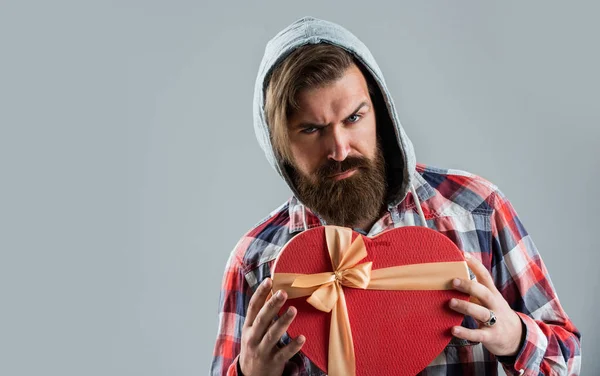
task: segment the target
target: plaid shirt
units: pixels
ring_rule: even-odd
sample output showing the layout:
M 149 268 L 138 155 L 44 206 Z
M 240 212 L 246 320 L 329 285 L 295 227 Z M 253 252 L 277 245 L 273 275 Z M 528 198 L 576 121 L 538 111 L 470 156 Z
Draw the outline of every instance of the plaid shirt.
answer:
M 523 344 L 516 357 L 498 359 L 481 344 L 454 338 L 444 350 L 418 375 L 496 375 L 499 359 L 507 375 L 578 375 L 581 363 L 580 346 L 580 334 L 561 306 L 545 266 L 532 240 L 524 228 L 511 204 L 497 187 L 480 177 L 459 170 L 444 170 L 418 164 L 414 185 L 429 227 L 447 236 L 463 251 L 479 259 L 489 270 L 499 291 L 522 320 L 525 335 Z M 249 301 L 254 291 L 263 279 L 270 277 L 273 263 L 284 244 L 304 229 L 301 204 L 294 197 L 274 211 L 241 239 L 231 254 L 225 269 L 220 299 L 219 326 L 210 375 L 238 375 L 237 360 L 241 345 L 241 335 Z M 390 208 L 373 226 L 367 236 L 373 236 L 382 231 L 397 227 L 419 225 L 419 216 L 412 194 L 408 193 L 405 199 L 395 207 Z M 284 375 L 326 375 L 299 351 L 286 365 Z M 322 225 L 319 219 L 306 208 L 306 220 L 308 228 Z M 478 325 L 473 318 L 466 316 L 461 325 L 475 329 Z M 288 343 L 290 339 L 285 335 L 281 342 Z

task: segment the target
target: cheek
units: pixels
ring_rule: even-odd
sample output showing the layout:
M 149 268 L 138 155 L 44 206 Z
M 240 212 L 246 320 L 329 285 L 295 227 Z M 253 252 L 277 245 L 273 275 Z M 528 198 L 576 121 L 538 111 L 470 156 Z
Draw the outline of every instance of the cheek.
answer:
M 294 165 L 296 169 L 297 169 L 305 175 L 309 175 L 313 173 L 319 166 L 319 149 L 313 145 L 306 144 L 302 145 L 292 145 L 291 149 L 292 155 L 294 159 Z
M 365 156 L 370 158 L 374 157 L 376 151 L 377 145 L 377 136 L 375 123 L 373 122 L 367 126 L 361 128 L 357 133 L 355 138 L 356 142 L 355 144 L 357 149 L 359 153 Z

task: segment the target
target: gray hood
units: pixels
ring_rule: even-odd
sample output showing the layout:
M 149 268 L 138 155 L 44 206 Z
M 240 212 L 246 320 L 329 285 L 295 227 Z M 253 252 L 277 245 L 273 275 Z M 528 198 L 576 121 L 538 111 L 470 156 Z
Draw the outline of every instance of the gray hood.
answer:
M 268 42 L 258 73 L 255 85 L 253 109 L 255 134 L 259 143 L 272 167 L 282 176 L 294 194 L 298 196 L 297 192 L 281 161 L 276 160 L 264 109 L 265 93 L 268 82 L 264 82 L 269 76 L 274 67 L 295 49 L 306 44 L 316 44 L 324 42 L 340 47 L 352 53 L 364 66 L 371 74 L 381 90 L 387 108 L 390 121 L 395 131 L 389 134 L 392 139 L 394 134 L 399 148 L 394 148 L 396 154 L 386 156 L 386 163 L 393 166 L 397 166 L 396 171 L 397 175 L 402 170 L 402 181 L 395 187 L 390 187 L 396 191 L 390 192 L 388 205 L 395 205 L 404 199 L 412 184 L 416 161 L 412 144 L 405 133 L 401 125 L 391 96 L 388 90 L 379 67 L 367 47 L 353 34 L 341 26 L 331 22 L 310 17 L 303 17 L 285 28 Z

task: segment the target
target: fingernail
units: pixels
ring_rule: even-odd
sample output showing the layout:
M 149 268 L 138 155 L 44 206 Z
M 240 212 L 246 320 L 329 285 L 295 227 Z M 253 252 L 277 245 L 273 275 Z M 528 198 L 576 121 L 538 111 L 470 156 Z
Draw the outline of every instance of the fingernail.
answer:
M 281 290 L 278 290 L 275 294 L 275 299 L 280 300 L 282 298 L 282 294 Z
M 289 307 L 287 311 L 286 312 L 287 315 L 289 316 L 293 316 L 295 312 L 295 308 L 293 307 Z
M 471 259 L 471 255 L 468 253 L 464 253 L 465 260 L 466 259 L 468 260 Z
M 454 299 L 451 299 L 450 304 L 451 307 L 456 307 L 458 303 L 456 299 L 452 298 Z
M 454 279 L 453 281 L 453 285 L 456 287 L 460 286 L 461 282 L 460 279 Z
M 305 342 L 306 338 L 302 335 L 301 334 L 298 338 L 298 342 L 301 344 L 303 344 Z
M 456 334 L 455 335 L 460 333 L 460 330 L 459 329 L 455 327 L 456 328 L 453 328 L 452 332 L 454 333 L 452 334 Z
M 271 279 L 269 278 L 267 278 L 262 282 L 265 287 L 268 287 L 270 285 L 271 281 Z

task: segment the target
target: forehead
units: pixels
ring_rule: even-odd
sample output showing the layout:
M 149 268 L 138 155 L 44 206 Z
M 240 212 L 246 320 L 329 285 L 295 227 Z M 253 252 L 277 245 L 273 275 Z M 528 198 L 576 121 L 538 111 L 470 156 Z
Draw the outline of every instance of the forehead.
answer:
M 361 71 L 354 64 L 346 70 L 341 78 L 329 84 L 323 86 L 300 91 L 296 99 L 300 109 L 293 114 L 292 120 L 305 121 L 311 121 L 324 124 L 349 116 L 361 102 L 366 102 L 370 105 L 370 100 L 367 83 Z

